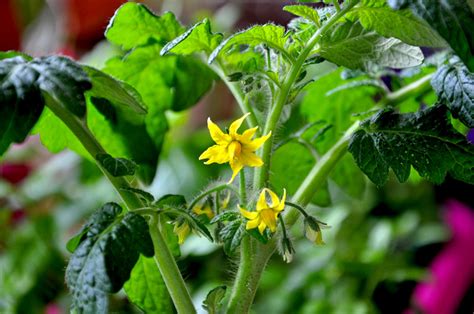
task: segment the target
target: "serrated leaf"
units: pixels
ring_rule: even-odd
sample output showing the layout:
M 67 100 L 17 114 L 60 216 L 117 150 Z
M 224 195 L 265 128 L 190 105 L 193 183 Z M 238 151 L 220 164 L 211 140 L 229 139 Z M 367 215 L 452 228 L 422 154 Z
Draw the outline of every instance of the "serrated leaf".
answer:
M 219 33 L 212 33 L 210 21 L 207 18 L 196 24 L 188 30 L 185 33 L 166 44 L 161 51 L 161 55 L 165 55 L 169 52 L 182 55 L 188 55 L 197 52 L 203 51 L 209 54 L 219 45 L 222 40 L 223 35 Z
M 154 199 L 153 195 L 148 192 L 141 189 L 134 188 L 130 187 L 125 187 L 127 188 L 121 188 L 121 189 L 129 192 L 134 194 L 146 204 L 151 204 L 154 200 Z
M 445 106 L 438 105 L 416 113 L 404 114 L 398 114 L 391 110 L 381 111 L 370 119 L 361 124 L 361 129 L 355 132 L 351 139 L 349 149 L 359 167 L 373 182 L 379 186 L 383 185 L 387 180 L 389 168 L 393 170 L 399 181 L 404 182 L 409 178 L 411 166 L 423 177 L 437 184 L 441 183 L 448 172 L 454 178 L 474 185 L 474 146 L 470 145 L 462 134 L 458 133 L 452 126 Z
M 224 246 L 223 245 L 224 250 L 227 255 L 232 256 L 235 251 L 240 244 L 245 233 L 245 224 L 239 219 L 231 221 L 223 227 L 220 231 L 219 236 L 222 241 Z
M 136 163 L 130 160 L 123 158 L 115 158 L 108 154 L 98 154 L 95 158 L 111 175 L 115 177 L 126 176 L 134 175 L 137 165 Z
M 219 54 L 227 52 L 233 45 L 247 45 L 252 47 L 264 44 L 273 49 L 281 53 L 286 54 L 285 45 L 287 38 L 284 27 L 272 24 L 267 24 L 263 25 L 257 25 L 242 31 L 234 34 L 222 42 L 212 53 L 209 58 L 209 63 L 212 63 Z
M 138 261 L 132 270 L 130 278 L 124 285 L 124 289 L 129 299 L 142 310 L 146 313 L 172 313 L 174 309 L 173 305 L 165 284 L 157 267 L 156 261 L 152 258 L 147 258 L 141 255 Z
M 39 119 L 45 104 L 43 93 L 46 93 L 75 115 L 82 117 L 85 113 L 85 101 L 84 94 L 91 86 L 89 79 L 80 66 L 69 59 L 55 56 L 39 58 L 29 61 L 21 56 L 0 60 L 0 155 L 14 142 L 18 143 L 22 142 Z
M 89 66 L 83 66 L 84 71 L 87 73 L 92 82 L 92 89 L 88 93 L 89 95 L 106 99 L 117 106 L 117 108 L 126 112 L 131 111 L 138 114 L 144 114 L 148 113 L 139 93 L 132 87 L 124 82 L 120 81 L 105 73 Z
M 182 195 L 168 194 L 161 197 L 161 198 L 156 201 L 154 205 L 158 208 L 170 207 L 177 208 L 186 208 L 186 200 L 184 196 Z
M 424 20 L 420 19 L 414 15 L 408 10 L 404 10 L 396 11 L 387 6 L 384 0 L 364 0 L 361 4 L 350 11 L 346 16 L 349 19 L 354 22 L 358 20 L 365 29 L 372 30 L 385 37 L 392 37 L 397 38 L 405 43 L 416 46 L 435 47 L 445 47 L 446 43 Z
M 108 313 L 108 293 L 118 292 L 129 278 L 131 271 L 138 259 L 140 253 L 148 257 L 153 256 L 154 252 L 151 238 L 148 231 L 148 226 L 144 218 L 131 212 L 121 215 L 122 208 L 114 203 L 108 203 L 91 216 L 87 224 L 88 228 L 86 238 L 82 240 L 72 256 L 66 270 L 66 281 L 73 295 L 73 305 L 78 313 Z
M 321 40 L 320 45 L 316 50 L 317 53 L 328 60 L 339 65 L 354 69 L 370 70 L 373 64 L 384 67 L 403 68 L 419 65 L 423 60 L 423 54 L 420 48 L 408 45 L 395 38 L 385 38 L 379 35 L 376 32 L 365 30 L 359 22 L 354 23 L 348 21 L 336 24 L 328 33 L 327 36 L 323 36 Z
M 227 287 L 225 286 L 218 286 L 210 291 L 203 302 L 203 308 L 210 314 L 217 314 L 221 305 L 221 303 L 225 295 Z
M 154 42 L 163 45 L 183 33 L 184 29 L 181 24 L 177 21 L 173 13 L 167 12 L 161 16 L 157 16 L 148 9 L 145 5 L 133 2 L 129 2 L 122 5 L 115 13 L 109 24 L 105 33 L 106 38 L 112 43 L 122 46 L 123 49 L 127 50 Z
M 235 219 L 239 218 L 240 214 L 234 211 L 225 211 L 215 216 L 210 222 L 210 224 L 214 224 L 218 222 L 222 222 L 235 220 Z
M 448 65 L 444 65 L 439 68 L 432 79 L 431 83 L 438 97 L 439 101 L 447 105 L 454 117 L 458 118 L 467 126 L 474 129 L 474 74 L 468 71 L 467 67 L 462 62 L 455 62 Z
M 474 13 L 470 8 L 466 1 L 454 0 L 441 1 L 437 0 L 388 0 L 389 5 L 395 9 L 409 8 L 413 13 L 426 21 L 450 46 L 466 65 L 471 72 L 474 72 Z
M 307 20 L 312 22 L 319 26 L 320 24 L 320 18 L 318 12 L 314 9 L 308 6 L 304 5 L 288 5 L 283 7 L 283 10 L 293 14 L 294 15 L 304 18 Z

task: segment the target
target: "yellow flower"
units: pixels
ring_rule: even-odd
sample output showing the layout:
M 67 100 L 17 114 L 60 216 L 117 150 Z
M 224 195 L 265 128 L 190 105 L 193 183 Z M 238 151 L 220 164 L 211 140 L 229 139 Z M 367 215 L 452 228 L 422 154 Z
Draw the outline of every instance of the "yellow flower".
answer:
M 284 190 L 282 199 L 280 201 L 275 193 L 265 187 L 260 194 L 256 207 L 256 211 L 252 212 L 246 210 L 240 207 L 240 211 L 243 216 L 249 220 L 246 225 L 246 229 L 253 229 L 258 227 L 259 232 L 262 234 L 267 226 L 272 232 L 276 232 L 278 215 L 285 207 L 286 190 Z M 271 204 L 267 203 L 266 198 L 266 193 L 270 194 L 271 200 Z
M 201 205 L 203 204 L 199 204 L 194 206 L 193 211 L 196 215 L 201 215 L 205 214 L 209 219 L 212 219 L 214 217 L 214 213 L 212 210 L 210 205 L 208 204 L 206 204 L 206 206 Z
M 183 220 L 183 221 L 175 223 L 175 225 L 173 231 L 178 237 L 178 243 L 183 245 L 184 241 L 189 234 L 191 230 L 190 227 L 187 222 Z
M 255 167 L 259 167 L 263 165 L 263 161 L 254 152 L 271 136 L 271 132 L 264 136 L 251 140 L 257 131 L 257 127 L 245 130 L 242 134 L 237 133 L 237 131 L 249 113 L 233 122 L 229 128 L 229 132 L 225 133 L 214 123 L 209 118 L 207 123 L 210 134 L 216 144 L 210 147 L 199 156 L 199 160 L 208 159 L 204 164 L 219 163 L 217 164 L 229 163 L 233 172 L 232 178 L 230 179 L 229 184 L 233 181 L 235 177 L 244 166 Z

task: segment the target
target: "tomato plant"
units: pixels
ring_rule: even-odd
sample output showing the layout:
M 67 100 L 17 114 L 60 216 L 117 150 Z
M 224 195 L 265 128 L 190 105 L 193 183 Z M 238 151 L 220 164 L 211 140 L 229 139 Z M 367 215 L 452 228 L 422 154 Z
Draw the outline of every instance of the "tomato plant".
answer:
M 144 5 L 131 2 L 122 5 L 112 18 L 106 31 L 106 40 L 122 49 L 123 54 L 109 59 L 101 70 L 57 56 L 35 58 L 16 52 L 2 52 L 0 64 L 1 94 L 0 153 L 4 153 L 12 143 L 20 143 L 34 130 L 48 149 L 55 152 L 68 148 L 95 162 L 121 198 L 121 204 L 107 202 L 93 214 L 66 246 L 72 254 L 66 270 L 66 281 L 73 298 L 73 309 L 78 313 L 105 313 L 108 309 L 108 296 L 124 288 L 129 300 L 148 313 L 170 312 L 192 313 L 196 310 L 175 259 L 188 234 L 196 233 L 220 245 L 230 258 L 238 257 L 236 276 L 229 286 L 218 286 L 209 292 L 203 304 L 208 312 L 246 313 L 250 311 L 262 275 L 271 256 L 278 252 L 288 264 L 296 254 L 292 233 L 299 227 L 310 242 L 322 246 L 327 225 L 309 209 L 313 204 L 326 206 L 332 196 L 329 181 L 350 197 L 363 198 L 366 177 L 378 187 L 384 186 L 391 172 L 402 183 L 415 174 L 438 185 L 448 176 L 470 184 L 474 184 L 474 147 L 466 139 L 467 130 L 474 127 L 474 37 L 472 4 L 464 1 L 402 0 L 347 0 L 342 3 L 330 1 L 320 8 L 302 4 L 284 6 L 284 10 L 296 16 L 285 26 L 272 24 L 256 25 L 228 36 L 213 32 L 210 20 L 206 19 L 187 29 L 169 12 L 157 16 Z M 186 199 L 180 190 L 157 199 L 144 188 L 154 179 L 168 125 L 167 112 L 185 110 L 195 105 L 219 81 L 224 82 L 238 104 L 242 114 L 234 121 L 220 127 L 209 117 L 207 124 L 212 144 L 196 157 L 211 167 L 220 163 L 229 169 L 228 178 L 215 179 L 191 199 Z M 431 56 L 426 58 L 420 47 L 436 48 Z

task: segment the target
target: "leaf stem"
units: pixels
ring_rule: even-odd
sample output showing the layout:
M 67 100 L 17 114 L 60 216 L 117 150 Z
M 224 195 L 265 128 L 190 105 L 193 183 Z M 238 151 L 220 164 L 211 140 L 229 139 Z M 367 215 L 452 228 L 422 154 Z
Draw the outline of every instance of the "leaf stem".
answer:
M 267 134 L 271 131 L 274 131 L 280 117 L 283 108 L 287 101 L 288 97 L 295 82 L 299 75 L 304 63 L 310 54 L 314 47 L 320 40 L 324 33 L 328 30 L 342 17 L 357 4 L 361 0 L 353 0 L 329 19 L 322 27 L 318 29 L 308 42 L 307 46 L 306 46 L 292 65 L 288 74 L 282 84 L 277 96 L 275 104 L 267 118 L 263 134 Z M 263 166 L 259 168 L 256 168 L 254 182 L 254 187 L 258 190 L 264 187 L 268 178 L 268 172 L 270 165 L 270 161 L 273 142 L 273 136 L 264 143 L 261 155 L 263 162 Z
M 126 190 L 131 188 L 129 183 L 124 177 L 114 177 L 105 169 L 101 165 L 96 159 L 96 155 L 106 152 L 87 127 L 86 122 L 73 115 L 48 94 L 44 94 L 47 105 L 52 112 L 65 123 L 67 127 L 71 130 L 91 156 L 95 159 L 97 165 L 109 180 L 116 190 L 129 210 L 139 209 L 144 207 L 142 201 L 133 193 Z M 161 274 L 178 312 L 183 314 L 192 313 L 196 313 L 191 298 L 187 290 L 177 265 L 170 251 L 165 242 L 159 229 L 151 224 L 150 232 L 155 248 L 155 259 Z
M 394 105 L 400 103 L 405 100 L 415 95 L 423 95 L 432 90 L 430 84 L 432 76 L 435 74 L 431 73 L 426 75 L 419 79 L 393 92 L 386 94 L 385 97 L 380 100 L 378 105 L 381 106 Z
M 210 194 L 221 191 L 225 189 L 228 189 L 232 191 L 237 194 L 238 194 L 235 187 L 231 185 L 226 183 L 227 184 L 222 184 L 203 192 L 195 198 L 194 199 L 188 207 L 188 211 L 191 211 L 198 202 L 205 197 Z

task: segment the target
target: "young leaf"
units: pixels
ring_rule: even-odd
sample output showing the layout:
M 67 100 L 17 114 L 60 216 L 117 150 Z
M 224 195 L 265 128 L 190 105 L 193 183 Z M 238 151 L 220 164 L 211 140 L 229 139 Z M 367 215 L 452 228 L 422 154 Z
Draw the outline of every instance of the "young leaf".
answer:
M 120 7 L 115 13 L 109 24 L 105 33 L 106 37 L 111 43 L 122 46 L 123 49 L 127 50 L 154 42 L 163 45 L 180 35 L 185 30 L 182 26 L 176 19 L 173 13 L 167 12 L 161 16 L 157 16 L 150 11 L 145 5 L 133 2 L 127 2 Z
M 87 73 L 92 82 L 92 89 L 87 93 L 90 95 L 96 97 L 104 98 L 108 100 L 113 104 L 117 105 L 117 108 L 124 111 L 131 111 L 138 114 L 146 114 L 147 112 L 146 108 L 139 94 L 134 88 L 127 84 L 114 78 L 107 74 L 94 68 L 87 66 L 83 66 L 84 71 Z
M 358 20 L 365 29 L 372 30 L 385 37 L 392 37 L 397 38 L 405 43 L 416 46 L 435 47 L 442 47 L 446 46 L 446 42 L 424 20 L 418 18 L 408 10 L 403 10 L 397 11 L 392 9 L 386 5 L 385 0 L 363 0 L 361 4 L 350 11 L 346 16 L 350 20 L 354 22 Z
M 185 197 L 181 195 L 167 194 L 158 199 L 154 205 L 158 208 L 170 207 L 175 208 L 186 208 L 186 201 Z
M 124 190 L 134 194 L 141 200 L 146 204 L 151 204 L 154 200 L 154 198 L 152 194 L 141 189 L 127 187 L 121 189 Z
M 88 222 L 88 231 L 71 257 L 66 272 L 66 281 L 73 294 L 73 305 L 78 313 L 107 313 L 108 305 L 108 293 L 118 292 L 129 278 L 131 271 L 138 259 L 140 253 L 148 257 L 153 256 L 154 252 L 151 238 L 148 231 L 148 226 L 144 218 L 131 212 L 121 216 L 122 208 L 114 203 L 107 203 L 99 211 L 92 215 Z
M 247 45 L 252 47 L 263 44 L 285 55 L 286 55 L 285 45 L 287 38 L 284 27 L 271 24 L 267 24 L 263 25 L 257 25 L 237 33 L 236 33 L 222 42 L 212 53 L 209 58 L 209 63 L 212 63 L 219 54 L 227 52 L 232 46 L 239 45 Z
M 467 126 L 474 129 L 474 74 L 470 72 L 462 62 L 453 62 L 448 65 L 444 65 L 439 68 L 432 79 L 431 83 L 440 101 L 447 105 L 454 117 L 458 118 Z
M 203 302 L 203 307 L 208 313 L 209 314 L 217 314 L 221 305 L 221 303 L 225 295 L 226 291 L 226 286 L 218 286 L 210 291 L 207 295 L 205 300 Z
M 386 182 L 390 166 L 400 182 L 406 181 L 409 177 L 411 166 L 422 176 L 433 182 L 438 184 L 442 182 L 448 172 L 454 178 L 474 185 L 474 147 L 468 143 L 464 136 L 459 133 L 451 126 L 446 106 L 438 105 L 416 113 L 402 114 L 396 113 L 392 110 L 384 110 L 375 115 L 370 119 L 361 124 L 361 129 L 355 132 L 350 142 L 349 149 L 359 167 L 376 185 L 381 186 Z
M 327 36 L 323 36 L 321 40 L 320 45 L 316 50 L 317 53 L 328 60 L 339 65 L 347 67 L 351 69 L 361 69 L 370 70 L 371 65 L 375 64 L 381 66 L 399 68 L 404 68 L 419 65 L 423 60 L 423 55 L 420 48 L 408 45 L 395 38 L 385 38 L 375 33 L 377 32 L 365 30 L 359 22 L 354 23 L 348 21 L 336 24 L 328 33 Z
M 284 7 L 283 6 L 283 10 L 293 14 L 294 15 L 299 16 L 307 20 L 312 22 L 319 27 L 320 23 L 320 18 L 318 12 L 314 9 L 308 6 L 304 5 L 288 5 Z
M 212 33 L 210 21 L 207 18 L 196 24 L 180 36 L 166 44 L 161 51 L 161 55 L 165 55 L 169 52 L 182 55 L 188 55 L 197 52 L 203 51 L 209 54 L 219 45 L 222 40 L 223 35 L 219 33 L 215 34 Z
M 113 177 L 127 176 L 134 175 L 137 165 L 136 163 L 130 160 L 123 158 L 115 158 L 108 154 L 99 154 L 95 156 L 97 160 Z
M 215 216 L 210 222 L 210 224 L 214 224 L 218 222 L 232 221 L 238 218 L 239 218 L 240 214 L 234 211 L 225 211 Z
M 153 258 L 147 258 L 141 255 L 138 261 L 132 270 L 130 278 L 124 285 L 125 292 L 131 301 L 146 313 L 172 313 L 174 309 L 165 284 L 157 268 L 157 264 Z
M 87 225 L 85 225 L 79 232 L 79 233 L 74 236 L 66 243 L 66 246 L 67 250 L 71 253 L 75 253 L 74 252 L 79 245 L 82 240 L 84 240 L 84 239 L 86 235 L 89 230 L 89 226 Z
M 42 92 L 47 93 L 74 114 L 82 118 L 85 113 L 85 103 L 84 92 L 91 88 L 89 79 L 80 66 L 67 58 L 54 56 L 34 59 L 30 61 L 20 56 L 12 58 L 0 60 L 0 155 L 14 142 L 19 143 L 23 141 L 37 121 L 45 105 L 45 101 Z
M 220 237 L 224 244 L 224 250 L 227 255 L 232 256 L 235 251 L 240 244 L 245 233 L 245 224 L 239 218 L 230 222 L 223 227 L 220 231 Z
M 415 14 L 426 21 L 450 46 L 466 65 L 471 72 L 474 72 L 474 13 L 466 2 L 461 0 L 449 0 L 445 1 L 433 0 L 388 0 L 390 6 L 395 9 L 402 9 L 408 7 Z

